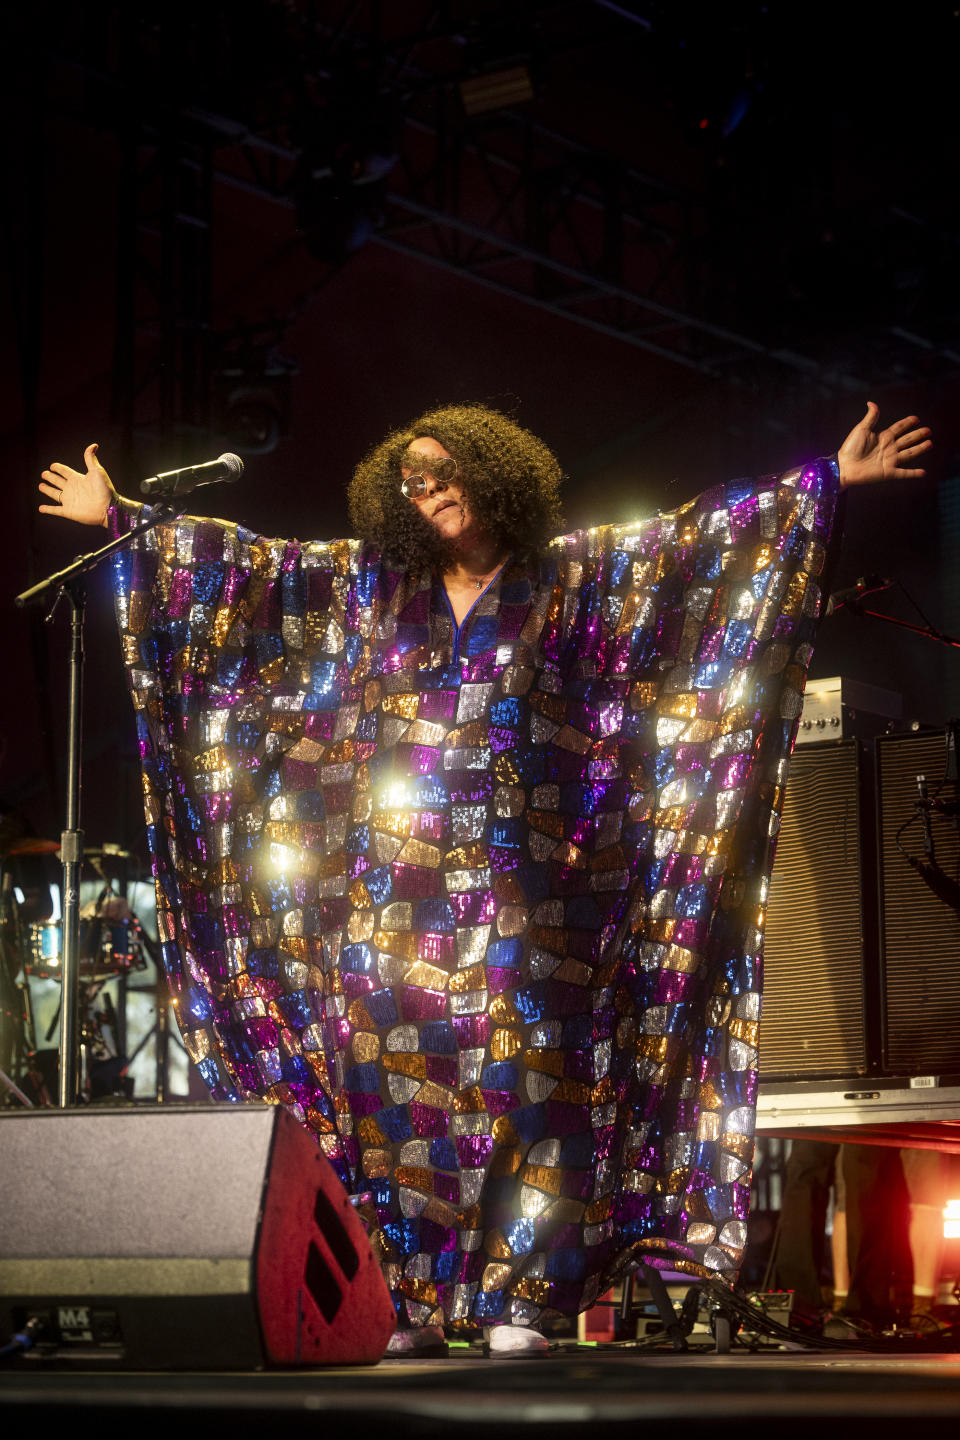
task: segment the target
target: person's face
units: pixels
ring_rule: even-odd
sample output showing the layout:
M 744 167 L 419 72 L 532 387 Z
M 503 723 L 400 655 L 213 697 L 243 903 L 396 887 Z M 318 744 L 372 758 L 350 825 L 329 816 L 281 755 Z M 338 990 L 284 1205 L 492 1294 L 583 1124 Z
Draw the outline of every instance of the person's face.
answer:
M 401 463 L 401 476 L 404 481 L 420 475 L 424 482 L 423 494 L 411 496 L 407 503 L 415 504 L 426 520 L 446 539 L 455 542 L 467 540 L 473 537 L 476 526 L 463 485 L 447 450 L 433 437 L 419 437 L 409 446 Z M 444 471 L 451 472 L 453 478 L 446 478 Z

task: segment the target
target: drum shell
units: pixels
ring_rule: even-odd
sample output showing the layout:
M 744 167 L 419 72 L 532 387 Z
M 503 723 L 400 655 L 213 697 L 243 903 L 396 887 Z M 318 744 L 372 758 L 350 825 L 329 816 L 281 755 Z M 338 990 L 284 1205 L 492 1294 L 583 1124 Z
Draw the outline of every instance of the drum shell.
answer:
M 80 958 L 79 969 L 81 977 L 89 980 L 109 978 L 140 967 L 142 950 L 139 924 L 135 919 L 107 920 L 91 918 L 81 919 L 79 944 Z M 25 967 L 26 973 L 37 978 L 60 979 L 62 959 L 62 925 L 60 921 L 46 920 L 30 924 L 28 928 L 28 961 Z

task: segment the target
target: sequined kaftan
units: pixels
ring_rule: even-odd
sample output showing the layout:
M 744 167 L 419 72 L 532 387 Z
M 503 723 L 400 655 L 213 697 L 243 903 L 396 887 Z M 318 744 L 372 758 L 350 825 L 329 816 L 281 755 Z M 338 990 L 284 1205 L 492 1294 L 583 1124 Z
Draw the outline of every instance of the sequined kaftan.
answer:
M 410 1323 L 534 1323 L 544 1308 L 570 1313 L 587 1306 L 628 1246 L 687 1273 L 735 1278 L 745 1241 L 753 1138 L 764 903 L 789 756 L 799 714 L 837 488 L 836 465 L 824 461 L 786 475 L 714 488 L 674 513 L 561 537 L 536 566 L 508 564 L 458 628 L 436 579 L 393 572 L 358 541 L 306 544 L 263 539 L 223 522 L 186 520 L 160 528 L 116 562 L 119 613 L 139 732 L 162 948 L 184 1041 L 217 1099 L 285 1104 L 310 1129 L 350 1190 L 372 1192 L 388 1283 Z

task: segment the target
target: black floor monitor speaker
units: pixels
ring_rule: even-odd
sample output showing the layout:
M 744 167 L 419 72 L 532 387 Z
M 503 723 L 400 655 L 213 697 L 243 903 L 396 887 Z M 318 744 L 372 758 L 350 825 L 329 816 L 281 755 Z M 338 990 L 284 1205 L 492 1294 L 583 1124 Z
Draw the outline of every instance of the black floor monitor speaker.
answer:
M 66 1362 L 149 1369 L 376 1363 L 394 1329 L 394 1308 L 361 1221 L 323 1153 L 289 1115 L 272 1107 L 199 1106 L 0 1113 L 0 1337 L 7 1341 L 33 1316 L 42 1320 L 39 1344 L 21 1363 Z
M 766 914 L 763 1015 L 760 1032 L 760 1072 L 762 1078 L 816 1078 L 864 1073 L 868 1065 L 867 1017 L 865 1001 L 865 969 L 869 939 L 863 900 L 870 887 L 871 855 L 863 849 L 865 832 L 863 754 L 856 740 L 797 748 L 792 760 Z

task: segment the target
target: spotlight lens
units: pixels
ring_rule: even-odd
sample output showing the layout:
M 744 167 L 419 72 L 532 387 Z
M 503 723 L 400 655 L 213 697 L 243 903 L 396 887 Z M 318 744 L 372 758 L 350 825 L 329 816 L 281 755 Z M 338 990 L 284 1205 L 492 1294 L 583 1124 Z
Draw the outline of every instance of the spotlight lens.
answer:
M 960 1239 L 960 1199 L 952 1199 L 947 1201 L 944 1211 L 944 1218 L 943 1235 L 945 1239 Z

